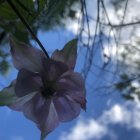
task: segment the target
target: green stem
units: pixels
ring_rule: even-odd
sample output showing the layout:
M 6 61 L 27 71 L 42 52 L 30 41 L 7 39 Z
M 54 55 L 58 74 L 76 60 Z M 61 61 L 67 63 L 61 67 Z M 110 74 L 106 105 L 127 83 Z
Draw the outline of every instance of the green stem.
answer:
M 43 51 L 47 57 L 48 59 L 49 57 L 49 56 L 47 52 L 40 41 L 39 40 L 34 33 L 27 22 L 26 21 L 24 17 L 22 16 L 16 7 L 12 2 L 12 0 L 7 0 L 8 4 L 9 4 L 16 14 L 20 19 L 25 26 L 31 34 L 38 44 Z
M 44 136 L 43 135 L 41 131 L 40 140 L 44 140 Z

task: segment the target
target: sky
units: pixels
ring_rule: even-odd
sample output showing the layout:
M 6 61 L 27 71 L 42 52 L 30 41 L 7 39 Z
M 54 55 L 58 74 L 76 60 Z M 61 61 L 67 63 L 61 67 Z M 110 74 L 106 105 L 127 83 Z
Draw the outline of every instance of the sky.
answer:
M 98 77 L 102 74 L 102 78 L 111 79 L 113 75 L 109 73 L 101 73 L 100 69 L 96 67 L 92 67 L 88 77 L 86 81 L 87 99 L 87 108 L 86 112 L 82 111 L 79 117 L 70 122 L 62 123 L 51 133 L 48 136 L 45 140 L 140 140 L 140 103 L 136 96 L 134 101 L 127 101 L 123 99 L 119 92 L 112 92 L 109 94 L 98 94 L 94 87 L 100 86 L 102 83 L 102 79 Z M 29 120 L 25 118 L 21 112 L 12 111 L 7 107 L 0 107 L 0 140 L 39 140 L 40 133 L 35 124 Z M 40 32 L 38 33 L 38 37 L 45 47 L 50 54 L 56 49 L 60 49 L 63 48 L 64 44 L 75 37 L 75 35 L 77 32 L 77 24 L 73 21 L 66 21 L 67 22 L 71 22 L 70 27 L 68 23 L 67 29 L 61 28 L 56 30 L 58 31 Z M 5 78 L 1 76 L 0 79 L 1 89 L 9 84 L 12 80 L 16 78 L 17 72 L 13 66 Z M 85 48 L 81 49 L 83 50 L 78 49 L 78 57 L 75 70 L 80 72 L 83 67 L 84 63 L 85 53 Z M 96 3 L 92 6 L 93 0 L 89 0 L 88 5 L 87 3 L 88 8 L 88 12 L 92 11 L 95 13 L 92 18 L 96 17 Z M 99 65 L 100 65 L 101 56 L 100 49 L 98 49 L 94 58 L 94 62 Z M 116 19 L 112 6 L 108 5 L 108 10 L 113 21 L 116 23 L 118 22 Z M 94 35 L 94 26 L 90 26 L 91 30 Z M 90 25 L 95 24 L 91 20 Z M 128 38 L 124 38 L 124 42 L 128 40 Z M 134 12 L 130 15 L 133 17 Z M 84 37 L 86 39 L 86 33 Z M 34 42 L 32 43 L 36 46 Z M 138 8 L 137 6 L 134 8 Z

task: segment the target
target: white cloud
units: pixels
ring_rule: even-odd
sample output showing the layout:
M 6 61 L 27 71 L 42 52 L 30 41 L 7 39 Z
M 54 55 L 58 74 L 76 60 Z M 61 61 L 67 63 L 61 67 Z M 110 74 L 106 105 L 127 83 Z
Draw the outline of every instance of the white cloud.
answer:
M 123 104 L 117 104 L 113 105 L 111 109 L 107 111 L 106 110 L 103 114 L 98 120 L 101 124 L 101 121 L 103 125 L 118 124 L 122 124 L 126 126 L 128 128 L 136 128 L 134 129 L 140 130 L 140 103 L 136 101 L 134 102 L 129 102 L 122 105 Z
M 60 139 L 61 140 L 85 140 L 93 138 L 99 139 L 100 138 L 106 133 L 106 128 L 103 126 L 99 124 L 99 123 L 92 119 L 90 119 L 86 121 L 80 120 L 79 121 L 75 127 L 73 128 L 69 134 L 65 133 L 63 133 Z
M 119 136 L 117 133 L 117 131 L 112 129 L 113 127 L 110 128 L 110 124 L 111 126 L 113 125 L 120 124 L 120 126 L 125 126 L 126 129 L 130 129 L 129 130 L 134 128 L 140 131 L 140 103 L 136 102 L 127 102 L 123 104 L 114 104 L 109 110 L 105 111 L 104 112 L 98 119 L 91 118 L 87 119 L 80 119 L 76 125 L 69 131 L 71 132 L 63 132 L 61 136 L 60 135 L 60 140 L 90 140 L 94 139 L 95 140 L 99 140 L 105 136 L 108 136 L 110 139 L 117 140 Z
M 130 115 L 130 111 L 129 113 L 125 108 L 118 104 L 114 105 L 109 111 L 105 111 L 103 115 L 100 119 L 104 124 L 115 123 L 113 124 L 118 123 L 125 123 L 129 122 L 130 118 L 129 119 Z M 125 117 L 126 116 L 128 117 Z
M 134 128 L 138 130 L 140 130 L 140 103 L 136 102 L 128 102 L 123 105 L 119 104 L 115 104 L 110 110 L 104 112 L 102 116 L 100 117 L 98 121 L 101 122 L 102 122 L 103 125 L 115 124 L 119 123 L 117 124 L 122 124 L 126 126 L 128 127 L 126 128 Z

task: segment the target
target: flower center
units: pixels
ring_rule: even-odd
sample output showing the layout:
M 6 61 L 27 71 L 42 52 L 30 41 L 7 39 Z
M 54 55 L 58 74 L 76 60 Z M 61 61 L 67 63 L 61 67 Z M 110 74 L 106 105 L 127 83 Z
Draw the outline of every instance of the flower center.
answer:
M 47 87 L 43 88 L 42 93 L 43 97 L 47 98 L 45 99 L 49 98 L 55 94 L 56 91 L 53 87 L 49 86 L 51 87 Z

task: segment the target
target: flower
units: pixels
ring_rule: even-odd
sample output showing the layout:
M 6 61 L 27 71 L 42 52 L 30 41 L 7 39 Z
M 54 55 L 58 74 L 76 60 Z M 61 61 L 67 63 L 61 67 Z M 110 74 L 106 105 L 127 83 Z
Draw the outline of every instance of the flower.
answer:
M 22 111 L 27 118 L 35 122 L 42 133 L 42 137 L 44 137 L 58 126 L 59 122 L 64 122 L 69 121 L 73 119 L 79 115 L 81 108 L 85 110 L 86 109 L 85 88 L 84 80 L 80 74 L 74 71 L 77 55 L 77 40 L 75 39 L 66 44 L 62 50 L 57 50 L 52 54 L 51 58 L 47 58 L 41 50 L 29 46 L 16 40 L 12 37 L 10 37 L 10 44 L 12 57 L 14 65 L 19 71 L 17 77 L 17 79 L 12 82 L 10 86 L 2 90 L 0 96 L 0 104 L 2 104 L 1 101 L 3 101 L 3 105 L 7 104 L 11 108 L 18 111 Z

